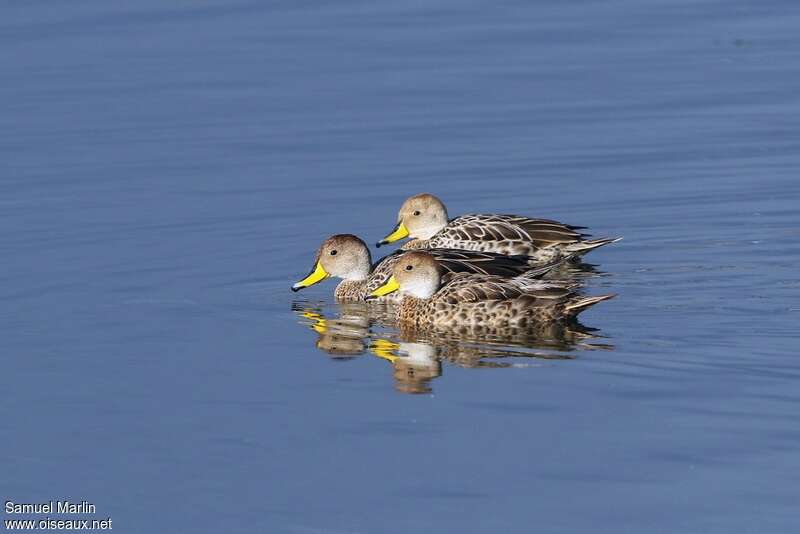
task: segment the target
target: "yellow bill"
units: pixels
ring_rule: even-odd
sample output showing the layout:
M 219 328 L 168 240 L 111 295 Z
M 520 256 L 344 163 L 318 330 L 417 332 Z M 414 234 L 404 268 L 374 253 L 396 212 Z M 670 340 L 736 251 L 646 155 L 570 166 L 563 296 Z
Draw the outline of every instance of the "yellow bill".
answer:
M 386 283 L 370 293 L 369 297 L 375 298 L 387 295 L 396 291 L 400 288 L 398 283 L 395 277 L 391 276 Z
M 401 239 L 408 237 L 410 233 L 402 221 L 400 221 L 392 232 L 383 239 L 376 243 L 376 247 L 380 247 L 382 245 L 392 243 Z
M 303 288 L 311 286 L 321 281 L 330 276 L 325 270 L 319 261 L 318 261 L 313 271 L 302 280 L 294 284 L 290 289 L 295 292 Z

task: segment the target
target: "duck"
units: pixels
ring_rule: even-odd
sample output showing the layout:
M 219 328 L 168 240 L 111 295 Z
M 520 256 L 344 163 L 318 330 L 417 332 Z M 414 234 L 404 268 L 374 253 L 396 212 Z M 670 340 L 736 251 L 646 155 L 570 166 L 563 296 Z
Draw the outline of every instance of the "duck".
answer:
M 518 328 L 533 327 L 541 323 L 574 319 L 581 312 L 595 304 L 613 298 L 613 294 L 585 297 L 576 291 L 577 284 L 533 279 L 522 276 L 511 278 L 471 273 L 452 273 L 445 281 L 441 267 L 428 251 L 406 251 L 396 259 L 392 267 L 392 274 L 384 284 L 370 293 L 369 300 L 397 292 L 403 295 L 395 311 L 398 323 L 420 328 L 469 326 L 495 328 L 499 327 Z
M 397 224 L 391 233 L 376 243 L 378 247 L 407 238 L 412 238 L 400 248 L 407 250 L 442 248 L 468 250 L 513 255 L 523 255 L 545 262 L 567 257 L 576 258 L 598 247 L 619 241 L 621 237 L 613 238 L 587 239 L 590 235 L 580 232 L 587 227 L 569 225 L 553 220 L 501 214 L 468 214 L 449 219 L 446 207 L 439 198 L 429 193 L 422 193 L 410 197 L 403 203 L 398 213 Z
M 329 277 L 336 277 L 342 279 L 334 291 L 335 299 L 340 302 L 364 301 L 369 294 L 382 285 L 391 277 L 393 265 L 404 251 L 398 251 L 383 258 L 373 265 L 369 248 L 363 240 L 353 234 L 335 234 L 326 239 L 319 248 L 311 272 L 305 277 L 291 286 L 291 290 L 295 292 L 318 283 Z M 530 260 L 527 256 L 509 256 L 492 253 L 460 250 L 432 249 L 429 252 L 446 280 L 451 273 L 466 272 L 503 277 L 515 277 L 523 274 L 532 279 L 543 275 L 557 266 L 560 262 L 553 262 L 533 267 Z M 398 295 L 392 295 L 385 300 L 398 300 Z

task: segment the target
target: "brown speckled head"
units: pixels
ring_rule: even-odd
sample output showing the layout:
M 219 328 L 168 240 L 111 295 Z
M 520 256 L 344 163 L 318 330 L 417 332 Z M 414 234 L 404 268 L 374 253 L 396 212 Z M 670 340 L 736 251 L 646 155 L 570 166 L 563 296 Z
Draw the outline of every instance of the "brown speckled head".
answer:
M 294 291 L 313 285 L 331 276 L 350 281 L 361 281 L 366 280 L 370 273 L 371 267 L 371 256 L 366 244 L 356 236 L 349 234 L 337 234 L 326 239 L 318 250 L 314 265 L 311 272 L 302 280 L 291 286 Z
M 409 237 L 413 239 L 428 239 L 441 230 L 448 224 L 448 216 L 446 208 L 440 199 L 430 193 L 422 193 L 408 198 L 402 205 L 398 214 L 398 223 L 402 222 L 409 233 Z
M 403 254 L 393 267 L 393 274 L 399 286 L 401 293 L 424 299 L 430 298 L 440 287 L 442 274 L 440 266 L 431 254 L 423 251 L 411 251 Z
M 349 234 L 337 234 L 326 239 L 320 247 L 317 256 L 317 260 L 329 275 L 346 280 L 365 280 L 369 274 L 371 266 L 371 256 L 366 243 L 355 235 Z

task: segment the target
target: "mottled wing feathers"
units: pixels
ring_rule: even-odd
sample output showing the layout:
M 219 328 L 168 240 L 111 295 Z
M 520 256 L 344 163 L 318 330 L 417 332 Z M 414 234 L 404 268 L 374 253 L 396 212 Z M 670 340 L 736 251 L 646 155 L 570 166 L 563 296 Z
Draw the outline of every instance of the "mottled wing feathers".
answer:
M 526 256 L 508 256 L 500 254 L 448 249 L 433 249 L 429 250 L 445 272 L 450 273 L 457 273 L 461 272 L 508 277 L 513 277 L 528 271 L 530 267 Z
M 432 298 L 434 305 L 439 302 L 450 304 L 469 303 L 497 300 L 512 300 L 525 297 L 550 301 L 559 301 L 567 298 L 575 294 L 570 286 L 533 281 L 524 278 L 508 279 L 496 276 L 489 276 L 464 273 L 453 274 L 448 284 L 447 282 Z
M 446 249 L 431 249 L 427 251 L 435 258 L 442 269 L 444 283 L 448 282 L 453 273 L 470 273 L 485 276 L 490 275 L 502 277 L 514 277 L 524 273 L 531 269 L 526 256 L 510 256 L 493 253 Z M 404 251 L 398 250 L 376 262 L 366 284 L 367 292 L 373 291 L 384 284 L 391 276 L 393 267 Z
M 517 298 L 523 294 L 522 289 L 512 284 L 502 283 L 507 280 L 500 277 L 493 277 L 464 273 L 459 273 L 452 276 L 450 281 L 441 288 L 432 298 L 436 302 L 445 302 L 449 304 L 470 303 L 488 300 L 504 300 Z
M 585 236 L 578 231 L 582 228 L 546 219 L 537 219 L 512 215 L 478 214 L 459 216 L 454 219 L 434 238 L 445 242 L 449 240 L 457 241 L 527 242 L 539 247 L 543 247 L 555 244 L 575 243 Z

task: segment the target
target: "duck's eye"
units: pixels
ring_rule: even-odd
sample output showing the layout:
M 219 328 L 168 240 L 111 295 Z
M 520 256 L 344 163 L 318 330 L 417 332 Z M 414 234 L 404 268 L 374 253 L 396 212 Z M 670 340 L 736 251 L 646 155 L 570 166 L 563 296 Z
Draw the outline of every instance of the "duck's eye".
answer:
M 411 265 L 407 265 L 405 269 L 408 271 L 411 271 L 413 268 L 413 266 Z
M 418 210 L 415 210 L 413 213 L 414 216 L 418 216 L 422 213 Z
M 336 250 L 332 250 L 331 252 L 330 250 L 330 255 L 333 256 L 337 255 L 338 251 Z

